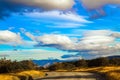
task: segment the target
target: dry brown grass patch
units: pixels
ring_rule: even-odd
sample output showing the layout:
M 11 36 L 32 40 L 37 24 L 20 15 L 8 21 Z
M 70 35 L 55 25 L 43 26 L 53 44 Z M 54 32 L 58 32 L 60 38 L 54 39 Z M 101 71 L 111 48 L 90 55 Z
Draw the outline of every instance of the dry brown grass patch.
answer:
M 35 78 L 40 78 L 45 76 L 45 73 L 40 71 L 32 70 L 28 71 L 25 71 L 17 73 L 5 74 L 0 74 L 0 80 L 30 80 L 31 78 L 31 80 Z
M 120 67 L 117 67 L 113 66 L 111 67 L 101 67 L 91 68 L 87 68 L 77 69 L 74 71 L 86 71 L 97 72 L 103 74 L 105 74 L 107 76 L 108 80 L 120 80 Z

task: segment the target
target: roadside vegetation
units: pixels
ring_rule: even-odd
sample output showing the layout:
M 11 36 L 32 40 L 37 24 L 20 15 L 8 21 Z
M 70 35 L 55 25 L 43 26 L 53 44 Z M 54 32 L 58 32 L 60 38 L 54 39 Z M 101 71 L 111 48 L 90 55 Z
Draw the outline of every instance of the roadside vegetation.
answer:
M 38 66 L 32 62 L 32 60 L 17 61 L 6 60 L 5 58 L 4 58 L 0 60 L 0 79 L 5 80 L 32 80 L 36 78 L 44 77 L 45 75 L 45 73 L 38 70 L 37 69 Z
M 107 76 L 108 80 L 120 80 L 120 67 L 104 67 L 96 69 L 97 72 L 104 74 Z
M 46 69 L 50 71 L 63 70 L 73 71 L 77 69 L 84 68 L 89 68 L 98 67 L 113 66 L 120 66 L 120 58 L 114 58 L 110 59 L 106 57 L 102 57 L 100 58 L 89 60 L 85 60 L 83 59 L 75 61 L 65 62 L 58 62 L 51 65 L 45 68 Z M 41 68 L 43 71 L 44 68 L 45 67 Z
M 120 80 L 120 65 L 119 67 L 117 66 L 111 66 L 107 67 L 100 67 L 90 68 L 86 68 L 76 69 L 75 71 L 79 72 L 83 71 L 88 72 L 96 72 L 105 76 L 107 80 Z
M 28 71 L 24 71 L 16 73 L 10 73 L 4 74 L 0 74 L 0 79 L 5 80 L 31 80 L 44 77 L 45 75 L 45 73 L 40 71 L 35 70 L 32 70 Z
M 24 71 L 16 73 L 10 73 L 4 74 L 0 74 L 0 79 L 5 80 L 31 80 L 44 77 L 45 75 L 45 73 L 40 71 L 35 70 L 32 70 L 28 71 Z
M 52 65 L 47 67 L 48 70 L 51 71 L 74 71 L 72 72 L 77 71 L 82 72 L 80 71 L 94 72 L 104 75 L 107 79 L 108 80 L 120 80 L 120 58 L 111 58 L 111 59 L 106 57 L 102 57 L 100 58 L 89 60 L 84 60 L 84 59 L 76 61 L 70 62 L 55 63 Z

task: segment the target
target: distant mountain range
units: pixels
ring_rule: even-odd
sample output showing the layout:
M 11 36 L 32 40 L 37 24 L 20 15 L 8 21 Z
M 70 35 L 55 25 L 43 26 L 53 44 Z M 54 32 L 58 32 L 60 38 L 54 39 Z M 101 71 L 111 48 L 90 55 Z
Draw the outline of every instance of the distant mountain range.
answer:
M 47 60 L 33 60 L 34 63 L 38 65 L 43 66 L 50 65 L 56 62 L 67 62 L 69 60 L 65 60 L 53 59 L 49 59 Z
M 118 58 L 120 58 L 120 55 L 116 55 L 112 56 L 108 56 L 109 59 Z
M 53 59 L 47 59 L 49 60 L 45 59 L 47 60 L 33 60 L 34 63 L 40 66 L 45 66 L 50 65 L 56 62 L 67 62 L 71 60 L 65 60 Z M 120 55 L 117 55 L 113 56 L 108 56 L 109 59 L 118 58 L 120 58 Z

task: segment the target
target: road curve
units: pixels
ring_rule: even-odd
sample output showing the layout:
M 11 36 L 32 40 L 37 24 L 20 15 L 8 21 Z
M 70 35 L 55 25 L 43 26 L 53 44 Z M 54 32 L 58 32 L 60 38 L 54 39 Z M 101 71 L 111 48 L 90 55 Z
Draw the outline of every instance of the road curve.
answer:
M 99 75 L 94 73 L 84 72 L 45 72 L 48 74 L 45 78 L 39 79 L 35 79 L 38 80 L 106 80 L 101 76 Z

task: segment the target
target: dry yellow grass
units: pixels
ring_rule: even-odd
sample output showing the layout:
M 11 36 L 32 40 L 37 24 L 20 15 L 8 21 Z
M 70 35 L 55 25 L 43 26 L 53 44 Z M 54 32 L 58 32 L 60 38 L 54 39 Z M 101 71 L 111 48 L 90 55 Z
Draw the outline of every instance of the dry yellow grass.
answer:
M 0 76 L 0 80 L 20 80 L 18 77 L 6 74 L 1 74 Z
M 91 71 L 101 73 L 106 75 L 108 79 L 109 80 L 120 80 L 120 67 L 98 67 L 96 68 L 89 68 L 77 69 L 74 71 Z
M 40 71 L 30 70 L 32 71 L 25 71 L 18 73 L 17 74 L 17 75 L 26 76 L 31 76 L 33 78 L 38 78 L 46 76 L 45 75 L 45 73 Z
M 114 72 L 109 72 L 111 73 L 107 73 L 108 79 L 111 80 L 120 80 L 120 73 Z
M 0 80 L 22 80 L 20 79 L 24 80 L 28 80 L 30 78 L 40 78 L 45 76 L 45 73 L 40 71 L 30 70 L 32 71 L 25 71 L 17 73 L 5 74 L 0 74 Z

